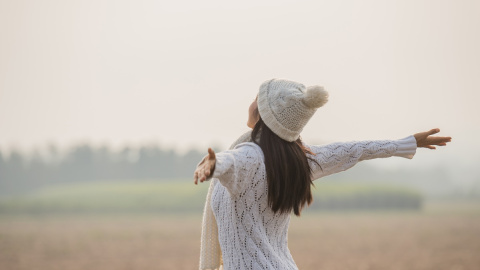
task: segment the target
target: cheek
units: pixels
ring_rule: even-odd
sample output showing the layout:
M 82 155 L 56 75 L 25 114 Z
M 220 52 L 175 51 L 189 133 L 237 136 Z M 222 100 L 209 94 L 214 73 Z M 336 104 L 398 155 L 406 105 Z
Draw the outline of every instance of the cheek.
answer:
M 254 103 L 252 103 L 249 107 L 249 115 L 252 116 L 253 116 L 255 108 Z

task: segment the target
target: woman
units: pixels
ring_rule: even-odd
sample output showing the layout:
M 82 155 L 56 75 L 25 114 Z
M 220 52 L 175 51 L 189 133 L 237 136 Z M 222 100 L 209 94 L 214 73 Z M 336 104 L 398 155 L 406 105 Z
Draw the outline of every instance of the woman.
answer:
M 431 137 L 440 130 L 435 128 L 427 132 L 418 133 L 399 140 L 384 140 L 337 143 L 321 146 L 303 144 L 300 138 L 300 133 L 315 111 L 327 102 L 328 94 L 321 86 L 306 87 L 302 84 L 288 80 L 272 79 L 263 83 L 256 98 L 250 106 L 247 125 L 254 129 L 240 137 L 229 150 L 216 154 L 209 148 L 208 153 L 197 166 L 194 175 L 194 184 L 212 179 L 208 193 L 203 218 L 200 269 L 298 269 L 288 249 L 287 240 L 288 227 L 291 212 L 300 217 L 301 209 L 312 202 L 311 185 L 315 179 L 348 169 L 360 161 L 369 159 L 396 156 L 412 159 L 418 146 L 435 150 L 435 145 L 442 146 L 451 141 L 450 137 Z

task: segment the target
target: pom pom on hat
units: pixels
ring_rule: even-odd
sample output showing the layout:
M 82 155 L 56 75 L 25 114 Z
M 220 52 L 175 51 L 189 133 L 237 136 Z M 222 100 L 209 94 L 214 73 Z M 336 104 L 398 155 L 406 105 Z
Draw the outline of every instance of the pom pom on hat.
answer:
M 302 100 L 305 105 L 310 108 L 317 108 L 321 107 L 327 103 L 328 99 L 328 93 L 322 86 L 314 85 L 315 86 L 311 86 L 307 87 L 306 92 Z

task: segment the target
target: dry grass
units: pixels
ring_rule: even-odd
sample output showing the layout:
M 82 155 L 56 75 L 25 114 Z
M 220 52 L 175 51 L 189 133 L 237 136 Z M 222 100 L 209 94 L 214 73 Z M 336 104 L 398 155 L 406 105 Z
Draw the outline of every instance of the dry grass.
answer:
M 480 270 L 480 214 L 478 207 L 446 208 L 435 204 L 426 213 L 404 212 L 393 213 L 321 214 L 305 213 L 302 218 L 292 218 L 289 237 L 290 249 L 300 269 L 355 270 L 367 269 L 392 270 L 396 269 L 449 270 Z M 23 269 L 54 270 L 96 269 L 107 270 L 138 269 L 198 269 L 201 215 L 193 215 L 184 217 L 178 216 L 133 215 L 127 216 L 95 216 L 91 216 L 12 217 L 0 216 L 0 269 L 17 270 Z

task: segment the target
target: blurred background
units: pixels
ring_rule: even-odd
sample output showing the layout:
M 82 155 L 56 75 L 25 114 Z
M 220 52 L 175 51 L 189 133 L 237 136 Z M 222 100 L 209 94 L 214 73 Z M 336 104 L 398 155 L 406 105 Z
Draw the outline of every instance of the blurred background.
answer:
M 255 97 L 262 82 L 272 78 L 283 78 L 309 85 L 323 85 L 330 94 L 330 101 L 316 113 L 302 133 L 305 142 L 311 144 L 373 139 L 396 139 L 438 127 L 443 135 L 454 138 L 449 145 L 436 150 L 418 149 L 414 159 L 391 158 L 362 162 L 350 170 L 315 181 L 314 202 L 299 218 L 292 218 L 288 245 L 300 269 L 480 269 L 480 150 L 476 138 L 479 134 L 480 62 L 479 2 L 473 0 L 455 1 L 222 1 L 76 1 L 0 1 L 0 269 L 198 269 L 201 219 L 208 183 L 194 186 L 191 177 L 196 165 L 210 147 L 221 152 L 248 129 L 246 125 L 248 107 Z

